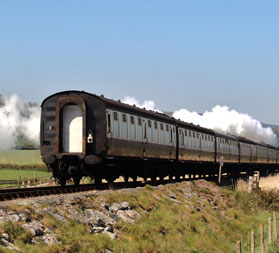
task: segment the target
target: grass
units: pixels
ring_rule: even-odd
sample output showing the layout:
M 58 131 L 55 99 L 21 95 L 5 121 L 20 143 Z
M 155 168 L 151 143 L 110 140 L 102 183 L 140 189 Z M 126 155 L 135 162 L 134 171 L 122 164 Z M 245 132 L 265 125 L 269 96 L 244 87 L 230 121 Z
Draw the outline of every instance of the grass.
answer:
M 47 171 L 47 167 L 46 166 L 42 161 L 40 157 L 40 151 L 38 150 L 10 150 L 6 151 L 1 151 L 0 154 L 0 169 L 11 169 L 32 170 L 38 170 Z
M 0 182 L 6 181 L 17 180 L 18 180 L 19 177 L 21 177 L 21 179 L 29 179 L 34 178 L 34 173 L 36 173 L 36 177 L 39 177 L 50 176 L 50 174 L 49 172 L 41 171 L 23 170 L 2 169 L 0 169 L 0 170 Z
M 115 202 L 128 201 L 132 207 L 140 213 L 141 217 L 137 219 L 135 225 L 122 222 L 118 223 L 115 229 L 120 236 L 118 240 L 113 241 L 103 234 L 90 234 L 87 225 L 77 223 L 73 221 L 63 224 L 50 215 L 42 216 L 42 222 L 56 231 L 57 238 L 62 244 L 50 247 L 43 245 L 32 245 L 24 243 L 29 237 L 17 228 L 8 224 L 17 245 L 22 248 L 24 252 L 104 252 L 105 247 L 115 252 L 140 252 L 144 253 L 159 252 L 169 253 L 176 252 L 187 252 L 191 253 L 198 252 L 236 252 L 236 241 L 242 240 L 243 252 L 248 252 L 249 239 L 251 230 L 255 230 L 256 238 L 256 252 L 259 251 L 259 239 L 260 223 L 266 222 L 273 209 L 278 209 L 279 197 L 278 193 L 270 195 L 249 195 L 244 192 L 238 192 L 226 191 L 222 198 L 218 198 L 216 210 L 207 201 L 216 197 L 209 189 L 192 185 L 192 191 L 198 194 L 189 200 L 190 204 L 176 204 L 167 197 L 169 189 L 176 195 L 178 200 L 183 200 L 183 187 L 186 183 L 174 184 L 155 189 L 151 186 L 147 186 L 139 190 L 139 193 L 124 193 L 118 191 L 96 197 L 88 197 L 82 200 L 97 203 L 102 199 L 108 204 Z M 277 252 L 277 245 L 270 246 L 266 245 L 266 252 Z M 262 198 L 267 198 L 268 201 L 261 203 Z M 196 211 L 196 206 L 200 207 L 203 211 Z M 265 225 L 265 233 L 267 236 L 267 225 Z
M 4 164 L 21 165 L 42 165 L 43 163 L 40 157 L 40 150 L 10 150 L 6 151 L 1 151 L 0 154 L 0 164 Z
M 52 176 L 51 175 L 51 173 L 44 171 L 24 170 L 3 169 L 2 169 L 0 169 L 0 188 L 5 188 L 18 187 L 18 179 L 25 180 L 25 181 L 29 179 L 33 182 L 34 177 L 36 174 L 36 178 L 48 177 Z M 42 181 L 46 181 L 47 178 L 44 180 Z
M 10 231 L 17 246 L 23 249 L 23 252 L 103 252 L 106 247 L 114 252 L 140 252 L 144 253 L 159 252 L 169 253 L 178 252 L 200 253 L 205 252 L 236 252 L 236 242 L 242 240 L 242 252 L 248 252 L 251 230 L 255 230 L 256 244 L 256 252 L 259 252 L 260 223 L 264 222 L 265 233 L 267 237 L 267 218 L 272 215 L 273 210 L 279 211 L 279 192 L 275 191 L 263 192 L 258 191 L 251 194 L 242 191 L 236 192 L 224 189 L 219 189 L 216 185 L 206 182 L 202 184 L 197 180 L 194 184 L 187 182 L 172 184 L 156 188 L 148 185 L 135 191 L 114 191 L 109 193 L 84 197 L 81 201 L 92 203 L 96 208 L 101 201 L 109 205 L 116 202 L 128 201 L 133 209 L 140 213 L 141 217 L 136 220 L 135 224 L 120 222 L 114 228 L 120 236 L 118 240 L 113 241 L 103 234 L 90 234 L 88 226 L 71 220 L 67 223 L 60 222 L 50 215 L 41 216 L 41 222 L 55 231 L 57 238 L 62 244 L 49 247 L 45 245 L 32 245 L 27 243 L 30 239 L 30 234 L 26 234 L 15 225 L 9 224 L 0 225 L 0 231 Z M 279 246 L 277 242 L 273 246 L 268 245 L 266 237 L 266 252 L 279 252 Z M 182 205 L 173 201 L 168 197 L 169 191 L 176 195 L 176 200 L 181 201 Z M 184 190 L 190 188 L 191 198 L 183 195 Z M 23 209 L 22 205 L 14 208 Z

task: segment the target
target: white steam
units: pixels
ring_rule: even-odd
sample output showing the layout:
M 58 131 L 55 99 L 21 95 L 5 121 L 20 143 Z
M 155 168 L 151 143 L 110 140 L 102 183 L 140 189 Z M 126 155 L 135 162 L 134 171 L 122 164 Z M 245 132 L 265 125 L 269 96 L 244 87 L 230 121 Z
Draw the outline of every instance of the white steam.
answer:
M 210 111 L 206 111 L 201 115 L 195 112 L 190 112 L 184 108 L 174 112 L 173 117 L 191 123 L 215 130 L 219 132 L 226 133 L 238 136 L 242 136 L 247 138 L 258 142 L 262 142 L 274 145 L 276 144 L 277 140 L 276 134 L 272 130 L 271 128 L 264 128 L 258 120 L 254 119 L 248 114 L 240 113 L 234 110 L 230 110 L 227 106 L 221 106 L 217 105 Z
M 196 112 L 191 112 L 185 109 L 181 109 L 173 113 L 173 117 L 180 120 L 207 128 L 212 129 L 217 132 L 226 133 L 247 138 L 259 142 L 263 142 L 269 144 L 275 145 L 277 142 L 277 137 L 271 128 L 264 128 L 261 123 L 257 120 L 252 118 L 250 115 L 238 112 L 230 109 L 226 106 L 221 106 L 217 105 L 210 111 L 205 111 L 202 115 Z M 141 108 L 145 107 L 146 109 L 156 111 L 160 111 L 155 108 L 155 101 L 145 101 L 142 105 L 133 97 L 126 97 L 121 101 L 131 105 L 135 105 Z
M 159 110 L 155 109 L 155 102 L 150 100 L 151 101 L 144 101 L 143 104 L 140 104 L 137 99 L 134 98 L 134 97 L 126 96 L 128 97 L 124 97 L 124 99 L 120 101 L 123 103 L 128 104 L 133 106 L 134 105 L 140 108 L 145 108 L 146 110 L 150 110 L 160 112 Z
M 35 144 L 39 143 L 40 117 L 40 108 L 38 105 L 30 103 L 25 103 L 20 100 L 17 95 L 13 95 L 5 99 L 0 96 L 0 150 L 4 150 L 12 148 L 15 146 L 18 136 L 23 136 Z

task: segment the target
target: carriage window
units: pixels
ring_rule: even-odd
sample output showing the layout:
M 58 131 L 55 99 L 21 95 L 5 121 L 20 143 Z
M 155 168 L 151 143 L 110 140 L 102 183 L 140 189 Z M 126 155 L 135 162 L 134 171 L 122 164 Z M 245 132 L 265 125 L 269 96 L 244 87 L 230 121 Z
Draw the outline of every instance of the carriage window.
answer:
M 124 139 L 128 139 L 128 127 L 127 120 L 127 116 L 126 114 L 122 114 L 122 138 Z
M 127 119 L 126 114 L 123 114 L 122 116 L 123 122 L 127 122 Z
M 170 135 L 170 142 L 172 145 L 173 141 L 173 128 L 171 128 Z
M 161 122 L 160 127 L 160 144 L 165 144 L 165 135 L 164 130 L 164 126 Z
M 111 116 L 109 112 L 108 111 L 107 118 L 107 128 L 108 126 L 107 131 L 109 133 L 111 133 Z
M 119 113 L 115 112 L 113 114 L 114 121 L 113 119 L 113 136 L 115 137 L 119 137 L 119 127 L 118 114 Z
M 182 129 L 182 143 L 181 143 L 184 147 L 185 141 L 185 133 Z
M 187 136 L 187 130 L 185 130 L 185 136 Z
M 142 126 L 142 119 L 140 118 L 138 118 L 137 131 L 137 139 L 138 141 L 142 141 L 143 137 L 142 139 L 143 136 L 142 135 L 143 131 Z
M 153 142 L 153 141 L 152 137 L 153 138 L 152 134 L 153 136 L 152 129 L 152 124 L 150 120 L 148 120 L 148 140 L 149 142 Z
M 169 127 L 170 126 L 166 125 L 166 145 L 169 145 L 170 143 L 170 138 Z
M 193 138 L 195 138 L 195 132 L 193 132 Z
M 158 123 L 156 122 L 154 122 L 154 143 L 160 144 L 159 143 L 159 136 Z
M 144 135 L 143 135 L 145 142 L 147 138 L 147 123 L 144 121 L 143 125 L 144 129 L 143 128 L 144 132 Z
M 134 116 L 131 116 L 130 119 L 130 139 L 132 140 L 136 140 L 136 130 Z

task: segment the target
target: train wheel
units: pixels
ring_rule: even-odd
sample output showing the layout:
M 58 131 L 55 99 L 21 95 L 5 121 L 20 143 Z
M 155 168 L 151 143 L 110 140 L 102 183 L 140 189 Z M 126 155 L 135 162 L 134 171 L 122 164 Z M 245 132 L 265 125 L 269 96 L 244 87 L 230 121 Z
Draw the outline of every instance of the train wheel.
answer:
M 78 186 L 80 183 L 80 177 L 74 177 L 73 180 L 75 185 Z
M 100 185 L 102 181 L 101 177 L 95 176 L 95 185 Z
M 66 184 L 66 179 L 62 177 L 61 176 L 58 180 L 58 182 L 63 188 Z
M 157 180 L 156 176 L 152 176 L 151 179 L 151 180 L 153 183 L 156 182 L 156 178 Z
M 124 179 L 125 183 L 128 183 L 129 177 L 128 176 L 124 176 Z

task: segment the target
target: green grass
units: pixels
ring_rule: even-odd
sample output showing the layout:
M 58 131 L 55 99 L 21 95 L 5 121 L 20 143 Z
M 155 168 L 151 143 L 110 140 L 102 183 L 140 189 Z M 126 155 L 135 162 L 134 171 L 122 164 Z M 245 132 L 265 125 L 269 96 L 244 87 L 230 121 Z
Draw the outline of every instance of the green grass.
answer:
M 250 198 L 250 195 L 244 193 L 239 195 L 232 192 L 227 192 L 223 200 L 217 203 L 218 207 L 215 211 L 206 200 L 202 203 L 198 202 L 196 196 L 191 199 L 193 206 L 200 205 L 203 211 L 199 212 L 194 208 L 189 205 L 173 203 L 170 199 L 165 197 L 169 189 L 176 194 L 178 200 L 183 200 L 181 185 L 168 186 L 156 190 L 149 186 L 139 190 L 139 194 L 135 193 L 128 193 L 114 192 L 96 197 L 88 197 L 82 200 L 97 203 L 101 199 L 105 200 L 108 205 L 114 202 L 128 201 L 141 215 L 135 224 L 131 224 L 120 222 L 115 228 L 120 237 L 118 240 L 113 241 L 103 234 L 90 234 L 89 229 L 86 225 L 77 223 L 73 221 L 66 223 L 61 223 L 49 215 L 45 215 L 41 220 L 45 225 L 54 229 L 58 239 L 62 244 L 50 247 L 43 245 L 34 245 L 26 244 L 21 237 L 22 231 L 19 231 L 11 225 L 7 226 L 14 234 L 16 244 L 26 252 L 102 252 L 107 248 L 115 252 L 140 252 L 144 253 L 159 252 L 165 253 L 180 252 L 198 253 L 199 252 L 236 252 L 236 244 L 238 240 L 242 240 L 243 252 L 248 252 L 248 240 L 251 230 L 255 230 L 256 238 L 256 252 L 259 252 L 259 239 L 260 223 L 265 221 L 265 235 L 267 235 L 267 220 L 271 213 L 270 207 L 275 205 L 269 202 L 259 205 L 256 204 L 252 207 L 247 204 L 251 202 L 255 203 L 258 196 L 254 195 Z M 268 246 L 266 238 L 266 252 L 277 252 L 277 245 L 272 246 Z M 208 195 L 214 198 L 214 195 L 207 189 L 199 189 L 200 194 Z M 274 202 L 279 201 L 275 197 Z M 24 238 L 29 237 L 24 234 Z M 247 205 L 243 205 L 245 201 Z
M 11 188 L 18 187 L 18 180 L 24 180 L 26 185 L 29 178 L 32 183 L 35 175 L 37 179 L 37 182 L 43 182 L 48 181 L 52 173 L 44 171 L 24 170 L 3 169 L 0 169 L 0 188 Z M 22 184 L 22 183 L 23 182 L 19 183 Z
M 22 170 L 3 169 L 0 169 L 0 182 L 4 181 L 17 180 L 18 180 L 19 177 L 21 177 L 21 179 L 29 179 L 34 178 L 34 173 L 36 173 L 36 176 L 39 177 L 50 176 L 51 174 L 51 173 L 43 171 Z
M 40 218 L 42 223 L 51 228 L 55 231 L 57 238 L 62 244 L 56 246 L 36 245 L 27 244 L 31 235 L 25 233 L 17 226 L 9 223 L 0 225 L 0 233 L 8 231 L 12 235 L 16 245 L 23 249 L 23 252 L 45 252 L 49 253 L 56 252 L 104 252 L 105 247 L 115 252 L 140 252 L 144 253 L 159 252 L 165 253 L 180 252 L 198 253 L 205 252 L 236 252 L 236 244 L 238 240 L 242 240 L 243 252 L 248 252 L 248 242 L 251 230 L 255 230 L 256 242 L 256 252 L 259 252 L 259 241 L 260 223 L 265 222 L 265 233 L 267 237 L 267 218 L 272 215 L 272 210 L 277 208 L 279 201 L 279 193 L 256 193 L 252 194 L 223 191 L 219 194 L 213 193 L 207 188 L 199 187 L 198 182 L 192 186 L 192 191 L 198 194 L 182 204 L 175 203 L 167 197 L 169 189 L 177 196 L 177 200 L 183 201 L 183 187 L 190 187 L 185 183 L 169 185 L 155 189 L 149 185 L 141 189 L 136 193 L 125 193 L 117 191 L 97 196 L 84 197 L 82 201 L 92 204 L 97 207 L 101 200 L 109 204 L 115 202 L 128 201 L 133 209 L 137 210 L 141 215 L 134 224 L 120 222 L 114 228 L 120 236 L 118 240 L 113 241 L 103 234 L 89 234 L 89 226 L 71 220 L 67 223 L 61 223 L 49 214 Z M 266 252 L 278 252 L 278 245 L 269 246 L 266 239 Z M 208 199 L 215 199 L 218 208 L 214 208 L 213 204 L 209 204 Z M 13 208 L 22 210 L 25 206 L 16 206 Z M 197 211 L 195 206 L 200 206 L 203 211 Z M 75 207 L 80 208 L 81 202 Z M 263 198 L 269 201 L 262 202 Z M 33 207 L 28 207 L 31 211 Z
M 1 151 L 0 154 L 0 164 L 9 165 L 20 165 L 18 166 L 27 165 L 43 165 L 43 163 L 40 157 L 40 150 L 10 150 L 6 151 Z

